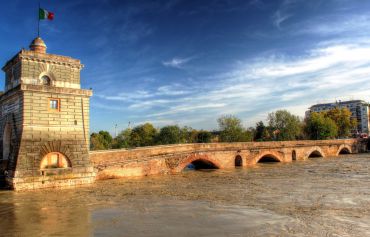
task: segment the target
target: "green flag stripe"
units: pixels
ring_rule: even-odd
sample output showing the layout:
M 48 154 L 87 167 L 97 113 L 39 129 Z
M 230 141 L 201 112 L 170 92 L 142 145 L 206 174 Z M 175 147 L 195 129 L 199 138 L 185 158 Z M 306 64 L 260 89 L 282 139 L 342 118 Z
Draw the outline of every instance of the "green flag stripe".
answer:
M 48 14 L 46 10 L 45 12 L 45 10 L 40 8 L 39 11 L 39 18 L 40 20 L 45 19 L 47 18 L 47 14 Z

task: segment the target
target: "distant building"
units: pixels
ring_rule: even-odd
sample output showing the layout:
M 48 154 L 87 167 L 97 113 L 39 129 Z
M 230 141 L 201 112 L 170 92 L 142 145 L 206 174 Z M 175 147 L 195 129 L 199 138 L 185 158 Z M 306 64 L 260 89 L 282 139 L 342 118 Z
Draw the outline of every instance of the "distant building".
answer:
M 366 102 L 362 100 L 351 100 L 349 101 L 338 101 L 333 103 L 317 104 L 310 107 L 306 114 L 306 115 L 310 113 L 311 112 L 320 112 L 330 110 L 334 108 L 348 108 L 352 114 L 351 118 L 357 119 L 356 120 L 358 124 L 357 128 L 358 129 L 351 132 L 356 133 L 364 133 L 369 134 L 369 103 Z

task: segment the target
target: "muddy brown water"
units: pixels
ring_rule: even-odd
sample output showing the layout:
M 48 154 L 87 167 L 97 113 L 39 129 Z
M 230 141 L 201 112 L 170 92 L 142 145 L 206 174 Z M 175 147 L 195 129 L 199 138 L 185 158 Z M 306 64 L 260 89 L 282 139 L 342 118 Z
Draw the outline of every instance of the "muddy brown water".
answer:
M 370 236 L 370 154 L 340 156 L 339 158 L 318 158 L 286 164 L 276 163 L 259 164 L 253 168 L 241 168 L 226 170 L 189 171 L 174 175 L 157 176 L 99 181 L 90 186 L 73 189 L 24 192 L 0 191 L 0 236 L 177 236 L 352 236 Z

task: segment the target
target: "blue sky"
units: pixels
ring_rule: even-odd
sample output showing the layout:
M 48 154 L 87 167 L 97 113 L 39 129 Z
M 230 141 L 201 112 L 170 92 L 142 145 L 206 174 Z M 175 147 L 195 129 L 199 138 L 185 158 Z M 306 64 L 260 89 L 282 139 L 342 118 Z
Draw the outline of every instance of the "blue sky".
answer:
M 94 95 L 91 100 L 91 131 L 107 130 L 113 133 L 116 123 L 119 131 L 127 127 L 130 121 L 132 126 L 151 121 L 157 127 L 176 124 L 190 126 L 199 129 L 217 129 L 217 117 L 226 114 L 233 114 L 242 119 L 245 126 L 254 126 L 257 121 L 266 119 L 268 113 L 282 108 L 302 117 L 309 106 L 319 102 L 354 99 L 370 100 L 370 1 L 354 0 L 266 0 L 150 1 L 126 1 L 94 0 L 48 1 L 41 1 L 42 7 L 55 13 L 55 21 L 41 23 L 41 35 L 48 47 L 48 52 L 79 58 L 85 66 L 82 72 L 82 87 L 94 89 Z M 4 63 L 23 47 L 27 48 L 37 31 L 37 1 L 13 1 L 2 2 L 0 18 L 1 46 L 0 60 Z

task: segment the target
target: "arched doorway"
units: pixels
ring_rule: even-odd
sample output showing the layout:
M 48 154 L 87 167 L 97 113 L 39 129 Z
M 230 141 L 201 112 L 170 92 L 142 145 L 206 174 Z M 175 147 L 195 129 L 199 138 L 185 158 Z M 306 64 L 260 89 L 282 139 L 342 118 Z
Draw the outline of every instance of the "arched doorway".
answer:
M 197 159 L 188 164 L 185 168 L 185 170 L 192 170 L 209 169 L 217 169 L 220 167 L 218 167 L 213 163 L 210 161 L 203 159 Z
M 257 163 L 273 163 L 280 162 L 280 160 L 276 157 L 272 155 L 268 154 L 269 155 L 265 155 L 260 158 Z
M 3 136 L 3 160 L 8 160 L 10 153 L 12 132 L 11 127 L 11 125 L 9 123 L 5 125 Z
M 323 157 L 321 153 L 319 151 L 315 150 L 316 151 L 311 152 L 309 156 L 307 157 L 310 158 L 318 158 Z
M 68 158 L 62 154 L 58 152 L 50 152 L 42 158 L 40 165 L 40 170 L 55 169 L 61 169 L 70 168 L 71 166 L 71 164 Z
M 296 158 L 296 152 L 294 149 L 292 152 L 292 160 L 294 160 L 295 162 Z
M 241 156 L 239 155 L 238 154 L 235 158 L 235 167 L 239 167 L 243 166 L 243 161 Z

